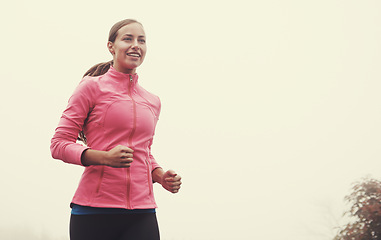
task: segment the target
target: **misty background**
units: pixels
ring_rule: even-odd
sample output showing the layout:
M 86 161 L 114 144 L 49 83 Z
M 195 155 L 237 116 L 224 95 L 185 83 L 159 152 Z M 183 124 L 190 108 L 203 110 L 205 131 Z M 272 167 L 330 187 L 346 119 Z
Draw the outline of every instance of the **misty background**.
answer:
M 134 18 L 143 23 L 146 32 L 148 51 L 144 63 L 138 70 L 140 84 L 161 98 L 162 110 L 153 145 L 153 154 L 164 169 L 175 169 L 183 178 L 183 186 L 179 194 L 171 194 L 155 185 L 155 194 L 158 205 L 157 213 L 162 240 L 258 239 L 329 240 L 336 233 L 334 228 L 343 221 L 341 215 L 345 209 L 343 197 L 350 192 L 351 183 L 367 176 L 380 177 L 381 114 L 380 108 L 381 20 L 381 2 L 377 0 L 349 0 L 187 1 L 162 0 L 116 1 L 30 1 L 22 0 L 2 3 L 0 9 L 1 86 L 0 90 L 1 118 L 1 149 L 0 186 L 1 192 L 0 239 L 15 239 L 68 240 L 69 204 L 84 168 L 52 159 L 49 150 L 50 140 L 70 96 L 86 71 L 94 64 L 111 60 L 106 44 L 109 30 L 114 23 L 125 18 Z

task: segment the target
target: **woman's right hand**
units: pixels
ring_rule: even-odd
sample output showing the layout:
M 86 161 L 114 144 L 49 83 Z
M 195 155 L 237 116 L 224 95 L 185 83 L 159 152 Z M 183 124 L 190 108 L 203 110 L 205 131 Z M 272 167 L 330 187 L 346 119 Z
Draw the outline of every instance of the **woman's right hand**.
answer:
M 133 150 L 127 147 L 122 145 L 119 145 L 106 152 L 105 157 L 105 165 L 108 166 L 116 168 L 128 168 L 130 167 L 132 162 L 133 162 Z
M 97 165 L 104 165 L 116 168 L 129 168 L 133 160 L 133 150 L 125 146 L 119 145 L 108 151 L 102 151 L 90 149 L 86 149 L 83 153 L 81 157 L 81 161 L 84 166 Z

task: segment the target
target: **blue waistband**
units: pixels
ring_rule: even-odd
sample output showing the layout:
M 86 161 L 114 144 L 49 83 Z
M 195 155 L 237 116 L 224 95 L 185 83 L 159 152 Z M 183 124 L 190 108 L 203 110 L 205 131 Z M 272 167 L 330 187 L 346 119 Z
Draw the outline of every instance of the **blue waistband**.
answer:
M 101 214 L 125 214 L 144 213 L 154 213 L 157 211 L 154 209 L 137 209 L 129 210 L 131 209 L 111 208 L 105 208 L 95 207 L 83 206 L 71 203 L 71 208 L 72 206 L 71 214 L 76 215 L 82 215 Z

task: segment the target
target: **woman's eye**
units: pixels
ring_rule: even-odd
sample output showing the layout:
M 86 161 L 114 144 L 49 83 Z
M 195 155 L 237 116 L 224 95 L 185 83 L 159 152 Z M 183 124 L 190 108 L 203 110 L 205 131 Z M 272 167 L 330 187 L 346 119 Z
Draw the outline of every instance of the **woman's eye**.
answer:
M 144 43 L 147 41 L 144 39 L 140 39 L 139 42 Z
M 129 37 L 122 39 L 126 41 L 131 41 L 133 39 Z

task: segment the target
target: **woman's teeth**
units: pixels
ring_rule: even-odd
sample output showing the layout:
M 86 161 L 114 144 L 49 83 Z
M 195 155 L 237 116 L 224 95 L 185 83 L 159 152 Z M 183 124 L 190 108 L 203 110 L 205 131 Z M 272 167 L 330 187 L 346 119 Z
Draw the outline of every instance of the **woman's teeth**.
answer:
M 126 55 L 129 55 L 127 56 L 140 57 L 140 55 L 139 54 L 131 53 Z

